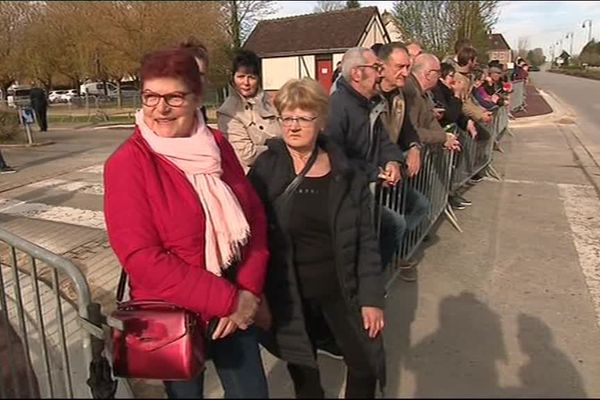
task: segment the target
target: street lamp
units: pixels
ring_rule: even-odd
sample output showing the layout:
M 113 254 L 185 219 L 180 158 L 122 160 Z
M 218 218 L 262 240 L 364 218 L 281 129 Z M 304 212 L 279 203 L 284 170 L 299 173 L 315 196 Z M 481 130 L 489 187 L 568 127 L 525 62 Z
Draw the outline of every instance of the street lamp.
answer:
M 586 22 L 588 25 L 588 44 L 591 40 L 592 28 L 592 21 L 591 19 L 587 19 L 583 22 L 582 27 L 583 28 L 587 27 L 586 26 Z
M 570 32 L 566 34 L 565 39 L 571 39 L 570 44 L 570 55 L 572 58 L 573 54 L 573 32 Z

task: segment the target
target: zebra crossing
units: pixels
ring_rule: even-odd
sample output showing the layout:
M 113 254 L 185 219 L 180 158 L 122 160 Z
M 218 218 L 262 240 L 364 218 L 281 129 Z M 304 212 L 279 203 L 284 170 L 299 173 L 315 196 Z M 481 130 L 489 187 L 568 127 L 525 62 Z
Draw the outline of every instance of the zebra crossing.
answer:
M 56 222 L 97 229 L 105 229 L 104 218 L 102 208 L 102 198 L 104 191 L 102 180 L 103 164 L 84 168 L 62 176 L 58 178 L 47 179 L 35 182 L 10 192 L 0 198 L 0 222 L 3 215 Z

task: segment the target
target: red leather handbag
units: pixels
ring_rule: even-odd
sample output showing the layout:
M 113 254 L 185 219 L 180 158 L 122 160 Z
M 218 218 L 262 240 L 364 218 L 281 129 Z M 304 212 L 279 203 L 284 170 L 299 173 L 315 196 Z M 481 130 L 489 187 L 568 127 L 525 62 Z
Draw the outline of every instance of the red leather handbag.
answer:
M 195 377 L 204 365 L 204 357 L 203 338 L 197 324 L 197 315 L 178 306 L 158 300 L 144 300 L 121 302 L 125 288 L 126 276 L 123 271 L 117 292 L 117 310 L 111 314 L 111 318 L 119 323 L 119 329 L 112 327 L 112 340 L 113 370 L 115 376 L 132 378 L 168 380 L 189 380 Z

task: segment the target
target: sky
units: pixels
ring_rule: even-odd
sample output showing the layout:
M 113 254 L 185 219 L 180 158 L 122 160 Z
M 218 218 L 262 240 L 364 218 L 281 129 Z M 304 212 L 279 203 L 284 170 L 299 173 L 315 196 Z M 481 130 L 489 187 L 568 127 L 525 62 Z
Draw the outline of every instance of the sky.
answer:
M 545 54 L 549 54 L 551 45 L 555 45 L 555 54 L 557 57 L 561 43 L 555 44 L 562 39 L 562 48 L 570 53 L 571 39 L 566 37 L 569 33 L 573 32 L 573 53 L 578 54 L 587 41 L 588 33 L 587 22 L 586 29 L 582 28 L 583 23 L 587 18 L 592 20 L 592 35 L 596 40 L 600 40 L 600 1 L 501 1 L 499 8 L 499 18 L 493 32 L 503 34 L 509 45 L 516 51 L 520 37 L 528 40 L 528 48 L 532 49 L 538 47 L 542 48 Z M 311 13 L 316 5 L 317 1 L 275 1 L 278 11 L 268 18 L 274 18 Z M 394 1 L 361 1 L 361 6 L 377 6 L 380 12 L 392 9 Z

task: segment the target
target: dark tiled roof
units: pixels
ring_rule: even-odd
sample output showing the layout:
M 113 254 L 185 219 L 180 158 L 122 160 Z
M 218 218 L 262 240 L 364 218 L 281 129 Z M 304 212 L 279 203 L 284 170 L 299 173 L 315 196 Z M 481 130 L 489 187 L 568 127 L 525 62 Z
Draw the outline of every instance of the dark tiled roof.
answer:
M 243 48 L 255 51 L 260 57 L 291 54 L 308 54 L 337 49 L 342 51 L 357 45 L 361 37 L 373 15 L 378 15 L 377 7 L 362 7 L 353 9 L 346 9 L 337 11 L 304 15 L 270 20 L 264 20 L 259 22 L 245 43 Z
M 506 41 L 502 34 L 493 34 L 489 35 L 490 46 L 490 50 L 510 50 L 510 47 Z

